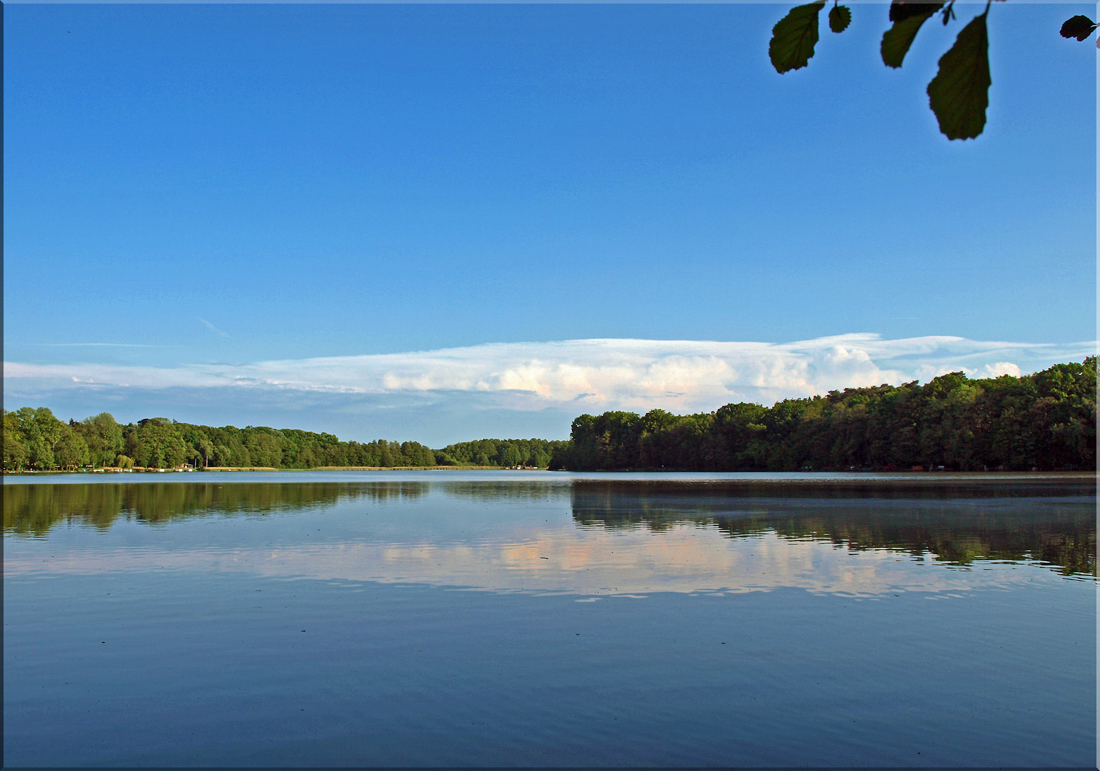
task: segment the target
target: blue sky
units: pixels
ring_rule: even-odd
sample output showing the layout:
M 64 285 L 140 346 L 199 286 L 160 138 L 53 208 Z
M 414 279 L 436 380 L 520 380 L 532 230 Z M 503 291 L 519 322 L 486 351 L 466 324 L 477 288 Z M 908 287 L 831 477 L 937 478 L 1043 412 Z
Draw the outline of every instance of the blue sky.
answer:
M 613 408 L 707 410 L 741 399 L 765 401 L 838 387 L 921 378 L 959 367 L 973 373 L 1031 371 L 1096 350 L 1096 47 L 1059 37 L 1061 21 L 1096 6 L 1007 3 L 990 9 L 991 101 L 985 133 L 975 141 L 950 142 L 939 134 L 924 91 L 939 58 L 980 5 L 958 5 L 959 23 L 926 25 L 901 70 L 888 70 L 878 58 L 886 5 L 854 5 L 852 26 L 840 36 L 824 30 L 809 68 L 779 76 L 767 62 L 769 32 L 787 5 L 306 5 L 6 5 L 4 22 L 4 407 L 47 405 L 65 419 L 108 410 L 124 421 L 160 414 L 189 422 L 273 425 L 331 431 L 346 439 L 395 438 L 442 443 L 492 435 L 565 437 L 573 415 Z

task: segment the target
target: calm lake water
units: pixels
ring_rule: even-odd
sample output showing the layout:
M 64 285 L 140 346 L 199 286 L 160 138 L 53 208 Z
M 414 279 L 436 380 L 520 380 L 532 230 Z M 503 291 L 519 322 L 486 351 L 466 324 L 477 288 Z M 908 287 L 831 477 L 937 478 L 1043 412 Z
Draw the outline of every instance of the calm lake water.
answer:
M 299 472 L 277 473 L 6 477 L 4 481 L 4 763 L 8 766 L 244 765 L 705 766 L 1094 766 L 1097 758 L 1096 479 L 1047 476 L 644 474 L 575 475 L 532 472 Z

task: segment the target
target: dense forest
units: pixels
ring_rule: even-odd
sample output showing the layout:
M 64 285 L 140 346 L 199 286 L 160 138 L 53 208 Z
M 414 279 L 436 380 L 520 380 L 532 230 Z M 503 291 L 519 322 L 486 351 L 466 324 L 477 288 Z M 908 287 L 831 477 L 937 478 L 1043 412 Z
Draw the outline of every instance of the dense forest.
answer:
M 971 379 L 959 372 L 942 375 L 921 386 L 916 382 L 832 391 L 823 396 L 781 401 L 769 408 L 749 403 L 728 404 L 714 412 L 680 416 L 658 409 L 644 414 L 610 411 L 598 416 L 582 415 L 572 422 L 571 441 L 552 456 L 550 468 L 573 470 L 670 469 L 710 471 L 779 471 L 869 469 L 888 470 L 933 469 L 956 470 L 1094 470 L 1096 466 L 1096 356 L 1079 363 L 1059 364 L 1030 376 Z
M 728 404 L 714 412 L 680 416 L 656 409 L 643 415 L 618 411 L 575 418 L 569 441 L 487 439 L 453 444 L 436 451 L 416 442 L 345 442 L 328 433 L 261 427 L 211 427 L 152 418 L 121 426 L 109 412 L 65 424 L 46 408 L 3 411 L 3 468 L 10 471 L 116 467 L 127 468 L 265 468 L 482 466 L 509 468 L 519 466 L 574 470 L 667 469 L 714 471 L 775 471 L 856 469 L 1043 470 L 1096 469 L 1096 356 L 1079 363 L 1059 364 L 1032 375 L 971 380 L 962 372 L 945 374 L 921 386 L 916 382 L 832 391 L 823 396 L 781 401 L 769 408 L 753 403 Z
M 186 466 L 198 469 L 221 467 L 248 468 L 301 469 L 324 467 L 389 467 L 478 466 L 501 467 L 530 466 L 546 467 L 551 456 L 565 441 L 489 439 L 452 445 L 437 451 L 417 442 L 393 442 L 382 439 L 367 443 L 339 440 L 335 435 L 291 429 L 214 427 L 175 422 L 164 418 L 150 418 L 123 426 L 107 412 L 79 421 L 62 422 L 48 408 L 26 408 L 3 413 L 3 466 L 5 470 L 72 470 L 82 468 L 177 468 Z

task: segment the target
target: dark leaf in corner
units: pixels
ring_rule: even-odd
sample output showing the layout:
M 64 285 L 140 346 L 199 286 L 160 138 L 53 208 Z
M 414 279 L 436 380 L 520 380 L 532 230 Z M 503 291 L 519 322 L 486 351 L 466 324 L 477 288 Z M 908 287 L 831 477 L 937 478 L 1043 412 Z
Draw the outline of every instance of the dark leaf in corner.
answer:
M 791 70 L 805 67 L 814 52 L 814 47 L 818 39 L 818 14 L 825 4 L 825 0 L 795 7 L 773 27 L 773 33 L 769 47 L 769 54 L 771 61 L 777 72 L 781 74 Z
M 841 33 L 848 27 L 851 21 L 851 13 L 849 8 L 845 6 L 834 6 L 829 13 L 828 18 L 830 30 L 835 33 Z
M 894 0 L 891 4 L 889 11 L 889 20 L 896 23 L 917 16 L 929 16 L 942 8 L 946 2 L 921 3 L 917 2 L 908 2 L 905 0 Z
M 899 69 L 917 33 L 921 27 L 936 11 L 929 11 L 928 13 L 918 16 L 912 16 L 900 21 L 896 21 L 889 30 L 884 33 L 880 48 L 883 61 L 887 66 Z
M 985 124 L 988 104 L 988 90 L 991 83 L 988 59 L 988 42 L 986 16 L 985 12 L 972 20 L 959 34 L 953 46 L 939 61 L 939 71 L 927 88 L 930 99 L 930 106 L 937 118 L 941 132 L 951 140 L 974 138 L 981 134 Z
M 1082 15 L 1077 15 L 1067 20 L 1061 27 L 1060 34 L 1066 38 L 1075 38 L 1079 41 L 1084 41 L 1097 27 L 1096 23 L 1087 17 Z

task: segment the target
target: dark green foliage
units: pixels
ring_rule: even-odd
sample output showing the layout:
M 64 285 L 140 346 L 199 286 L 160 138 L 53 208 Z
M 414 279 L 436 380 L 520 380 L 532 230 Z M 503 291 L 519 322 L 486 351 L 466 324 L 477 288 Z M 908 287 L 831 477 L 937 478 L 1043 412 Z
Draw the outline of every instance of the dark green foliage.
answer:
M 911 45 L 921 27 L 933 14 L 934 10 L 925 14 L 910 16 L 894 22 L 890 29 L 884 33 L 880 48 L 883 61 L 885 65 L 894 68 L 900 68 Z
M 642 439 L 646 434 L 644 420 L 635 413 L 612 411 L 599 416 L 583 415 L 574 420 L 571 429 L 571 444 L 568 462 L 560 452 L 552 458 L 550 468 L 574 468 L 578 469 L 617 468 L 625 469 L 643 467 Z M 667 413 L 652 416 L 652 420 L 661 423 Z M 653 465 L 655 459 L 647 454 L 647 465 Z
M 727 405 L 714 412 L 679 417 L 658 409 L 640 417 L 634 413 L 610 412 L 599 416 L 581 415 L 573 423 L 570 443 L 554 454 L 549 467 L 574 470 L 655 469 L 663 468 L 708 471 L 779 471 L 866 468 L 907 471 L 915 466 L 959 470 L 1096 469 L 1096 357 L 1078 363 L 1060 364 L 1030 376 L 971 380 L 962 372 L 944 374 L 921 386 L 917 382 L 829 392 L 826 396 L 781 401 L 770 408 L 744 403 Z
M 1089 37 L 1093 31 L 1097 28 L 1097 24 L 1087 17 L 1082 15 L 1077 15 L 1064 22 L 1060 30 L 1061 37 L 1070 38 L 1075 38 L 1079 41 L 1083 41 Z
M 487 439 L 453 445 L 437 451 L 419 443 L 378 440 L 369 443 L 343 442 L 332 434 L 263 427 L 213 427 L 180 423 L 163 418 L 151 418 L 121 427 L 108 412 L 65 426 L 49 410 L 24 408 L 16 412 L 4 412 L 4 446 L 3 467 L 7 470 L 57 470 L 87 466 L 99 468 L 118 466 L 120 456 L 137 468 L 220 467 L 243 468 L 303 469 L 323 467 L 421 467 L 467 465 L 502 467 L 547 467 L 554 452 L 567 444 L 563 441 Z
M 4 411 L 4 444 L 3 463 L 5 469 L 18 470 L 25 468 L 48 469 L 74 468 L 87 464 L 89 459 L 89 451 L 86 442 L 73 426 L 60 422 L 48 408 L 33 409 L 25 407 L 13 412 Z
M 777 72 L 781 74 L 791 70 L 805 67 L 814 53 L 814 48 L 819 38 L 818 31 L 818 15 L 826 2 L 822 1 L 795 7 L 773 27 L 773 32 L 769 47 L 769 57 Z
M 991 84 L 988 58 L 987 13 L 983 13 L 972 20 L 960 33 L 952 47 L 939 61 L 939 71 L 927 88 L 931 107 L 937 118 L 942 133 L 950 139 L 966 139 L 978 137 L 984 128 L 988 103 L 988 90 Z
M 834 5 L 829 13 L 828 18 L 830 30 L 835 33 L 841 33 L 850 25 L 851 19 L 851 10 L 845 6 Z
M 1032 376 L 1032 380 L 1040 397 L 1052 397 L 1060 401 L 1073 397 L 1095 399 L 1097 385 L 1096 376 L 1095 356 L 1081 364 L 1075 363 L 1058 364 Z
M 549 464 L 552 453 L 567 444 L 564 440 L 552 441 L 533 439 L 486 439 L 453 444 L 435 452 L 436 464 L 451 466 L 488 466 L 508 468 L 521 467 L 532 467 L 545 468 Z
M 55 462 L 61 469 L 73 469 L 88 465 L 90 457 L 89 450 L 83 438 L 77 433 L 71 429 L 62 433 L 54 446 L 54 456 Z
M 1033 375 L 972 380 L 960 372 L 942 375 L 922 386 L 916 382 L 830 392 L 826 396 L 782 401 L 770 408 L 744 403 L 726 405 L 713 413 L 678 416 L 656 409 L 643 416 L 619 411 L 575 418 L 569 441 L 487 439 L 450 445 L 437 451 L 415 442 L 343 442 L 333 435 L 288 429 L 195 426 L 154 417 L 121 428 L 107 412 L 79 423 L 62 424 L 47 408 L 4 411 L 3 468 L 48 470 L 117 464 L 120 457 L 129 457 L 137 467 L 206 466 L 296 468 L 335 466 L 394 467 L 459 466 L 532 466 L 580 470 L 613 469 L 772 470 L 939 467 L 956 470 L 1007 469 L 1096 469 L 1096 356 L 1079 363 L 1058 364 Z
M 128 425 L 124 431 L 124 454 L 134 460 L 135 466 L 150 468 L 175 468 L 183 464 L 187 456 L 187 448 L 173 423 L 165 418 L 144 419 L 136 425 Z
M 985 11 L 967 24 L 959 34 L 954 44 L 939 60 L 939 70 L 927 88 L 931 108 L 937 118 L 941 133 L 951 140 L 976 138 L 984 130 L 991 80 L 988 55 L 988 2 Z M 773 29 L 769 52 L 773 66 L 781 73 L 806 66 L 818 39 L 817 20 L 823 2 L 794 7 Z M 954 18 L 954 0 L 943 2 L 908 2 L 894 0 L 889 7 L 889 19 L 893 24 L 884 34 L 879 48 L 885 66 L 900 68 L 917 34 L 926 21 L 940 12 L 945 26 Z M 1090 18 L 1078 15 L 1066 21 L 1061 28 L 1062 37 L 1084 40 L 1098 27 Z M 830 30 L 840 33 L 850 25 L 851 14 L 847 7 L 835 5 L 829 14 Z
M 117 457 L 124 449 L 123 431 L 112 415 L 105 412 L 96 416 L 87 418 L 80 423 L 70 422 L 71 426 L 82 436 L 89 450 L 89 462 L 94 466 L 112 465 Z
M 25 468 L 29 458 L 29 451 L 25 440 L 25 436 L 21 428 L 19 415 L 13 412 L 3 411 L 3 468 L 14 470 Z
M 918 2 L 906 2 L 902 0 L 893 0 L 889 9 L 889 20 L 895 23 L 918 17 L 928 17 L 938 11 L 944 6 L 945 2 L 922 3 Z

